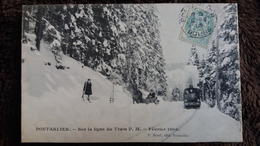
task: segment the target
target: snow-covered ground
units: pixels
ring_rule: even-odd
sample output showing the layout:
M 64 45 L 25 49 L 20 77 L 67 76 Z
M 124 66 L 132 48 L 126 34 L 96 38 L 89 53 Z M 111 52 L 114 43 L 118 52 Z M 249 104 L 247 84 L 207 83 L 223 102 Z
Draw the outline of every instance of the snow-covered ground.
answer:
M 153 117 L 154 123 L 142 123 L 140 127 L 145 127 L 166 128 L 165 132 L 159 131 L 152 131 L 140 132 L 141 134 L 133 136 L 128 140 L 136 141 L 140 141 L 144 142 L 148 140 L 154 142 L 197 142 L 220 141 L 230 142 L 238 141 L 242 141 L 241 124 L 228 116 L 220 112 L 215 108 L 210 108 L 203 102 L 200 109 L 183 109 L 183 102 L 178 102 L 166 103 L 166 102 L 159 106 L 157 110 L 160 110 L 163 114 L 160 115 L 154 114 L 158 117 Z M 167 128 L 178 129 L 177 131 L 168 131 Z M 142 138 L 146 136 L 147 140 Z M 159 121 L 154 120 L 155 119 L 159 119 Z M 151 120 L 150 116 L 148 120 Z
M 166 102 L 159 98 L 160 102 L 158 105 L 152 104 L 133 104 L 130 93 L 124 88 L 118 85 L 114 86 L 115 96 L 115 102 L 110 104 L 109 99 L 112 95 L 113 85 L 106 77 L 95 71 L 87 67 L 82 68 L 82 64 L 67 56 L 63 56 L 63 65 L 70 69 L 60 70 L 56 69 L 54 56 L 49 50 L 49 44 L 41 43 L 41 51 L 31 51 L 29 48 L 35 44 L 22 44 L 22 59 L 24 59 L 24 63 L 22 63 L 22 142 L 94 142 L 98 141 L 103 142 L 128 142 L 126 141 L 135 142 L 137 141 L 142 142 L 148 141 L 159 142 L 184 142 L 207 141 L 241 141 L 241 124 L 237 121 L 213 108 L 212 109 L 203 104 L 200 109 L 183 109 L 183 102 Z M 84 83 L 89 77 L 92 82 L 92 87 L 93 95 L 90 96 L 91 103 L 82 100 L 82 91 Z M 69 131 L 58 131 L 52 129 L 65 127 Z M 52 65 L 44 65 L 49 62 Z M 32 41 L 34 36 L 30 36 Z

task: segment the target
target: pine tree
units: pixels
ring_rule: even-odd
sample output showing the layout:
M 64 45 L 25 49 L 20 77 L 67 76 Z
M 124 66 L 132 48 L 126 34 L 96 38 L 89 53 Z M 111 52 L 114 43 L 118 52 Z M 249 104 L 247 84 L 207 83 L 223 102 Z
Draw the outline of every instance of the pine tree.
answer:
M 214 106 L 216 102 L 218 107 L 220 111 L 229 115 L 235 119 L 240 120 L 241 111 L 240 100 L 240 76 L 239 69 L 238 46 L 238 41 L 237 18 L 237 9 L 236 5 L 232 4 L 227 4 L 224 8 L 225 12 L 224 20 L 218 29 L 218 42 L 213 41 L 206 60 L 206 64 L 205 69 L 201 74 L 204 79 L 204 83 L 203 87 L 206 100 L 211 99 L 208 105 Z M 216 100 L 217 102 L 213 101 Z
M 206 62 L 204 56 L 201 61 L 199 61 L 198 69 L 199 71 L 199 77 L 201 80 L 204 76 L 206 67 Z
M 219 29 L 220 44 L 224 44 L 220 46 L 220 55 L 219 53 L 220 59 L 219 57 L 220 63 L 220 72 L 219 79 L 222 79 L 220 86 L 220 95 L 218 108 L 225 113 L 231 116 L 237 120 L 241 119 L 240 118 L 241 112 L 240 114 L 241 109 L 240 104 L 241 103 L 240 98 L 240 81 L 239 83 L 240 77 L 239 69 L 238 44 L 238 39 L 237 20 L 238 22 L 237 13 L 237 8 L 235 4 L 229 4 L 224 7 L 225 11 L 224 21 L 221 25 Z
M 191 55 L 188 60 L 187 65 L 190 65 L 197 66 L 198 68 L 199 64 L 199 59 L 197 51 L 195 47 L 192 47 L 191 50 Z
M 205 68 L 203 74 L 203 79 L 204 77 L 203 84 L 203 88 L 204 98 L 210 107 L 214 107 L 215 105 L 216 96 L 215 98 L 216 89 L 216 76 L 217 58 L 217 51 L 218 51 L 215 44 L 215 41 L 212 41 L 212 44 L 210 48 L 209 47 L 209 51 L 205 64 L 206 62 Z
M 22 24 L 23 22 L 22 27 L 23 27 L 22 30 L 22 36 L 24 41 L 28 41 L 27 40 L 25 33 L 28 33 L 29 31 L 29 27 L 30 19 L 32 19 L 30 12 L 30 8 L 32 7 L 24 6 L 23 5 L 22 18 Z
M 22 17 L 23 20 L 22 21 L 23 25 L 22 23 L 22 37 L 23 43 L 29 43 L 27 42 L 32 40 L 29 40 L 26 34 L 31 33 L 35 33 L 35 26 L 32 25 L 36 23 L 36 16 L 37 8 L 39 7 L 35 6 L 23 6 Z M 33 48 L 35 48 L 34 46 Z
M 115 83 L 120 84 L 124 84 L 128 87 L 138 86 L 140 88 L 147 90 L 154 89 L 161 95 L 166 95 L 166 77 L 164 69 L 165 63 L 160 42 L 159 21 L 157 14 L 157 8 L 153 5 L 113 5 L 103 4 L 101 5 L 69 5 L 49 6 L 43 18 L 42 19 L 46 25 L 43 31 L 43 36 L 44 40 L 51 44 L 51 50 L 54 54 L 55 58 L 58 63 L 62 61 L 62 53 L 75 59 L 87 66 L 92 68 L 106 76 Z
M 127 71 L 125 71 L 129 74 L 125 76 L 127 81 L 131 84 L 135 84 L 146 90 L 154 89 L 162 95 L 166 95 L 166 79 L 164 70 L 165 62 L 163 58 L 162 52 L 162 48 L 160 44 L 160 39 L 158 27 L 159 27 L 159 23 L 158 18 L 156 14 L 156 7 L 152 5 L 130 5 L 126 7 L 127 11 L 127 21 L 126 23 L 128 27 L 128 37 L 130 41 L 127 42 L 126 48 L 127 60 L 129 60 L 127 66 Z
M 37 5 L 37 10 L 38 10 L 36 14 L 36 23 L 35 27 L 36 41 L 36 47 L 39 52 L 40 50 L 40 43 L 42 39 L 43 36 L 44 26 L 45 28 L 44 24 L 45 24 L 43 21 L 43 16 L 45 15 L 45 11 L 46 11 L 45 7 L 41 5 L 39 5 L 38 7 Z
M 205 101 L 204 95 L 204 91 L 202 90 L 204 90 L 203 86 L 204 80 L 205 76 L 204 78 L 206 71 L 206 62 L 204 56 L 203 57 L 201 61 L 200 60 L 198 67 L 197 68 L 199 72 L 199 81 L 198 86 L 202 91 L 203 94 L 202 101 Z

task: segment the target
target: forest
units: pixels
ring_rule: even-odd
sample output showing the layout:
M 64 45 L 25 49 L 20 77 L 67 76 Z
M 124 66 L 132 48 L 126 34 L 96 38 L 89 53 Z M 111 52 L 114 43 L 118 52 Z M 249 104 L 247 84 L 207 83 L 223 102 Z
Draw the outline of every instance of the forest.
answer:
M 106 76 L 116 84 L 122 85 L 129 89 L 136 87 L 146 90 L 154 89 L 161 95 L 166 95 L 166 78 L 164 69 L 165 63 L 162 52 L 162 47 L 160 43 L 158 12 L 155 5 L 126 5 L 118 4 L 110 5 L 106 4 L 96 5 L 64 5 L 36 6 L 30 7 L 24 6 L 23 11 L 23 38 L 26 42 L 26 33 L 35 32 L 36 36 L 36 50 L 41 51 L 40 44 L 42 40 L 48 42 L 51 46 L 54 55 L 57 62 L 57 68 L 66 68 L 62 66 L 62 56 L 66 55 L 82 63 L 82 67 L 87 66 L 101 73 Z

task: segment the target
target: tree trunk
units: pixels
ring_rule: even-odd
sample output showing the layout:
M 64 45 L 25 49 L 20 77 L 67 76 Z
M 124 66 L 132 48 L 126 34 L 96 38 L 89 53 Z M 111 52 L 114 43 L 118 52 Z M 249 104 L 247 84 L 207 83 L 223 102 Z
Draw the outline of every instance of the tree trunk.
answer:
M 45 10 L 42 6 L 38 6 L 38 11 L 36 15 L 36 23 L 35 27 L 36 41 L 36 47 L 39 52 L 40 50 L 40 42 L 43 36 L 44 22 L 42 18 L 43 18 L 45 11 Z

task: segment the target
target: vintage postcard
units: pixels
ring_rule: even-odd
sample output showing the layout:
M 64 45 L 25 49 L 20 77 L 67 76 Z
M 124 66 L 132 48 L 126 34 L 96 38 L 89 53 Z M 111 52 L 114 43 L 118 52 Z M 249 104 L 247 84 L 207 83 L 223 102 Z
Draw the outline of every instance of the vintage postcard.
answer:
M 22 27 L 22 64 L 22 93 L 21 138 L 22 142 L 72 142 L 76 143 L 87 142 L 167 142 L 242 142 L 242 126 L 240 74 L 238 21 L 237 4 L 232 3 L 228 4 L 124 4 L 30 5 L 23 6 Z

